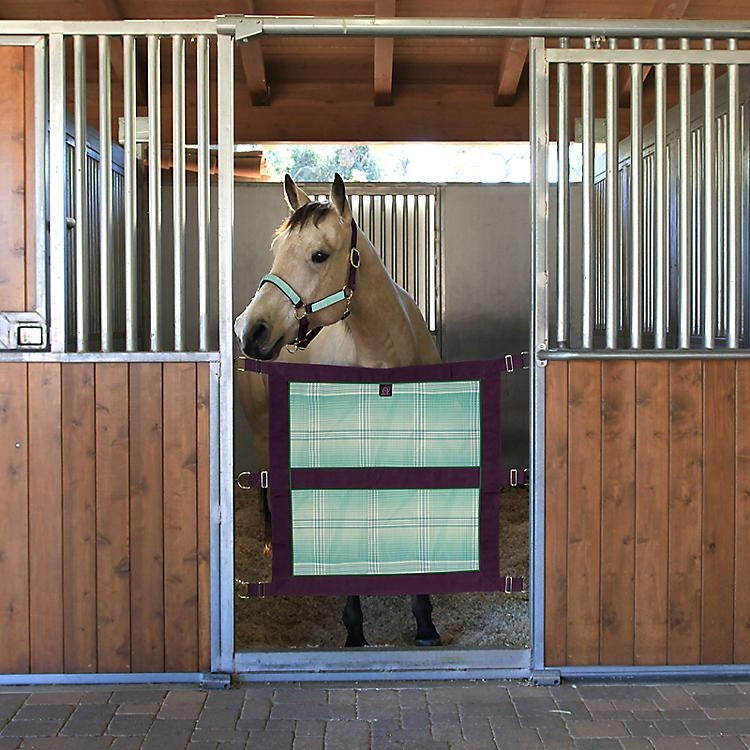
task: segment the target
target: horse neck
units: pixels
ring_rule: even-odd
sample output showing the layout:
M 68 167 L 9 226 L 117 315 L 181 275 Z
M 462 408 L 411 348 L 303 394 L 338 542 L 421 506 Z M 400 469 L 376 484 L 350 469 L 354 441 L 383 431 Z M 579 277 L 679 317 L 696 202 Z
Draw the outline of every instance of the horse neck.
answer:
M 413 339 L 410 322 L 403 305 L 398 288 L 389 275 L 372 244 L 360 233 L 358 239 L 361 261 L 357 276 L 356 292 L 352 300 L 351 313 L 346 323 L 356 346 L 358 365 L 373 367 L 388 367 L 410 364 L 414 357 L 410 350 L 409 344 Z

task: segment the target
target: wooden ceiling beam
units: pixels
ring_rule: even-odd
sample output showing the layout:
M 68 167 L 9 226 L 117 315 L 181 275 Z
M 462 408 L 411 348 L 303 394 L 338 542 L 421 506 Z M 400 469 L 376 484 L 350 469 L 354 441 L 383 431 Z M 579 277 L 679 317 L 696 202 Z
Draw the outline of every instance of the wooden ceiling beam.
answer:
M 251 101 L 254 106 L 264 106 L 270 104 L 270 89 L 267 79 L 264 57 L 260 38 L 251 38 L 238 45 L 245 79 Z M 254 0 L 246 0 L 246 13 L 253 16 L 256 12 Z
M 497 88 L 495 98 L 495 106 L 508 106 L 514 103 L 517 96 L 519 83 L 528 54 L 528 39 L 504 39 L 500 62 Z M 543 16 L 545 5 L 545 0 L 519 0 L 517 15 L 520 18 L 536 18 Z
M 374 42 L 374 102 L 376 106 L 388 106 L 392 104 L 393 64 L 394 37 L 386 38 L 375 37 Z M 379 17 L 396 17 L 396 0 L 375 0 L 375 15 Z

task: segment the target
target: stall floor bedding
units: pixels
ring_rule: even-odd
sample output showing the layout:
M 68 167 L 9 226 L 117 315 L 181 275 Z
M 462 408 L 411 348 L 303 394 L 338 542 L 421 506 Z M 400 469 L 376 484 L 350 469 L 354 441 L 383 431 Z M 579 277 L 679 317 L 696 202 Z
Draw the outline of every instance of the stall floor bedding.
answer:
M 270 577 L 270 557 L 263 555 L 263 525 L 258 491 L 237 491 L 235 499 L 235 571 L 236 575 L 235 622 L 235 647 L 239 651 L 287 648 L 338 648 L 345 641 L 345 629 L 340 620 L 344 597 L 309 597 L 250 599 L 243 598 L 245 587 L 243 582 L 265 580 Z M 433 617 L 445 646 L 464 648 L 529 648 L 529 594 L 528 590 L 522 594 L 486 593 L 446 594 L 433 596 Z M 499 540 L 502 575 L 522 576 L 529 586 L 529 494 L 525 487 L 505 490 L 501 496 Z M 369 596 L 362 599 L 366 637 L 371 646 L 396 647 L 413 647 L 414 627 L 408 597 L 403 596 Z

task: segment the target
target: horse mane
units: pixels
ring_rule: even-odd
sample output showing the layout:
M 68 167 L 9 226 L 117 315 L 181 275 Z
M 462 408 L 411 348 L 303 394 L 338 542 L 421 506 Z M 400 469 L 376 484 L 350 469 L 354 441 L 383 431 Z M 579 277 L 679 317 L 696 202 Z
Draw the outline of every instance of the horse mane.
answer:
M 332 207 L 330 203 L 324 203 L 316 201 L 310 201 L 299 208 L 283 221 L 276 231 L 274 236 L 277 236 L 286 231 L 304 227 L 311 219 L 316 228 L 324 217 L 331 211 Z

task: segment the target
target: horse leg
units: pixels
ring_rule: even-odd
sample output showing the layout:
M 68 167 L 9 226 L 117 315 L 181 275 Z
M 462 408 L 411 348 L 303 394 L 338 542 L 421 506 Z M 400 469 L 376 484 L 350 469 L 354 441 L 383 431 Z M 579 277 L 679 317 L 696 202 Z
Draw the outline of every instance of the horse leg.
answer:
M 342 614 L 342 621 L 347 630 L 347 637 L 345 647 L 361 647 L 369 645 L 364 636 L 363 631 L 363 616 L 359 596 L 348 596 Z
M 429 595 L 416 595 L 411 597 L 412 612 L 416 620 L 417 628 L 415 640 L 417 646 L 437 646 L 441 645 L 441 639 L 432 621 L 432 605 Z

